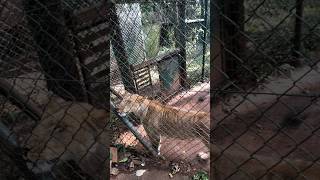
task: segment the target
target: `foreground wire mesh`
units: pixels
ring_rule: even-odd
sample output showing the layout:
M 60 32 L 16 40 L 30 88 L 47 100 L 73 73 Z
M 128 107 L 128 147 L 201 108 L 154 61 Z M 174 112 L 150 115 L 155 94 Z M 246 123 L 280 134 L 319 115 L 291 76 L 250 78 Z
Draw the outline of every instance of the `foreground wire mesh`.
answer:
M 121 144 L 127 147 L 133 147 L 137 150 L 144 153 L 148 152 L 148 148 L 144 149 L 131 131 L 137 131 L 143 137 L 142 141 L 149 142 L 152 146 L 151 150 L 155 156 L 158 152 L 166 161 L 178 163 L 182 172 L 191 174 L 199 170 L 209 170 L 209 163 L 198 162 L 198 153 L 209 154 L 208 144 L 209 140 L 209 90 L 210 86 L 209 79 L 209 53 L 210 47 L 208 35 L 209 9 L 209 1 L 171 1 L 139 3 L 131 3 L 123 1 L 116 4 L 111 9 L 111 21 L 114 34 L 111 39 L 111 87 L 122 96 L 123 100 L 116 103 L 119 113 L 127 113 L 134 125 L 131 129 L 118 127 L 118 131 L 114 135 L 114 144 Z M 131 93 L 125 95 L 124 90 Z M 113 102 L 118 102 L 115 96 Z M 138 113 L 142 111 L 146 114 Z
M 0 28 L 1 38 L 0 42 L 1 84 L 1 154 L 5 160 L 1 162 L 1 179 L 39 179 L 43 178 L 64 179 L 87 179 L 93 177 L 103 180 L 109 176 L 109 146 L 110 136 L 108 128 L 109 112 L 108 104 L 109 99 L 107 91 L 109 85 L 107 76 L 109 71 L 108 65 L 109 55 L 109 30 L 106 4 L 101 2 L 69 1 L 49 1 L 43 2 L 35 0 L 21 1 L 14 1 L 0 0 Z M 101 31 L 107 32 L 102 34 Z
M 40 179 L 44 176 L 54 179 L 91 179 L 106 179 L 109 175 L 109 152 L 110 143 L 118 148 L 120 144 L 143 155 L 146 160 L 159 155 L 174 163 L 171 176 L 178 172 L 192 175 L 199 170 L 210 171 L 211 179 L 319 179 L 319 140 L 318 136 L 319 92 L 319 2 L 308 0 L 285 1 L 273 0 L 252 0 L 234 1 L 230 0 L 170 1 L 115 1 L 51 1 L 41 2 L 36 0 L 16 1 L 0 0 L 0 63 L 1 121 L 0 125 L 1 179 Z M 116 105 L 109 119 L 109 102 Z M 108 89 L 110 84 L 116 97 L 110 98 Z M 209 108 L 209 90 L 211 85 L 212 103 Z M 207 156 L 210 139 L 210 163 Z M 124 159 L 125 164 L 131 167 L 131 163 Z M 209 122 L 209 109 L 213 112 Z M 112 139 L 109 133 L 112 127 Z M 150 152 L 153 156 L 145 156 Z
M 320 7 L 317 1 L 300 0 L 296 1 L 252 1 L 248 0 L 235 2 L 218 0 L 212 3 L 211 10 L 215 12 L 213 19 L 212 31 L 215 47 L 210 55 L 213 59 L 211 66 L 213 66 L 212 79 L 222 82 L 226 82 L 224 88 L 214 87 L 212 112 L 214 112 L 213 118 L 211 156 L 212 171 L 211 176 L 222 179 L 319 179 L 319 139 L 318 134 L 319 122 L 316 116 L 319 112 L 319 73 L 318 69 L 319 63 L 319 48 L 316 48 L 319 41 L 319 15 L 314 13 Z

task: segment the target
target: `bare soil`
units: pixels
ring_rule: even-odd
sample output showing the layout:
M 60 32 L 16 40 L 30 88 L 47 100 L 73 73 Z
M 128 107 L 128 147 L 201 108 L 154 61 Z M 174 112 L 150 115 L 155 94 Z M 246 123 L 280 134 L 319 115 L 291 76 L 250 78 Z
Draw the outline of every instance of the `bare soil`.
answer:
M 320 153 L 319 123 L 320 103 L 315 97 L 319 96 L 320 88 L 320 75 L 316 67 L 313 71 L 308 67 L 303 67 L 294 71 L 289 78 L 284 77 L 272 78 L 266 83 L 255 89 L 254 92 L 265 93 L 274 93 L 279 95 L 261 94 L 251 94 L 245 97 L 243 94 L 236 94 L 225 100 L 217 103 L 213 108 L 214 123 L 213 136 L 215 143 L 230 150 L 236 150 L 248 154 L 255 153 L 279 159 L 283 156 L 288 155 L 288 158 L 297 159 L 314 160 Z M 293 96 L 281 96 L 282 94 L 291 95 Z M 302 96 L 294 96 L 298 94 Z

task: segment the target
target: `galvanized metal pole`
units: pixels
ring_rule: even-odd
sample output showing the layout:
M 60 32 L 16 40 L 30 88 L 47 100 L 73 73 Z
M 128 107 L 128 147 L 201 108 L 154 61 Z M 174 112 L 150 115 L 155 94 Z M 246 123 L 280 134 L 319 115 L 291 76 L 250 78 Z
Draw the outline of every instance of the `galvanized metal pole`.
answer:
M 152 155 L 157 157 L 158 155 L 158 154 L 153 148 L 151 143 L 147 141 L 145 141 L 139 132 L 135 129 L 133 125 L 128 118 L 127 115 L 120 115 L 117 111 L 113 103 L 111 101 L 110 104 L 111 110 L 116 116 L 116 117 L 120 119 L 129 129 L 134 135 L 141 143 L 146 149 L 152 153 Z
M 207 15 L 208 4 L 208 0 L 202 0 L 201 11 L 202 16 L 204 19 L 203 24 L 202 22 L 203 38 L 203 43 L 202 54 L 203 52 L 202 59 L 202 67 L 201 78 L 201 82 L 204 82 L 204 78 L 205 62 L 206 49 L 207 45 L 206 43 L 207 33 L 207 19 L 208 13 Z

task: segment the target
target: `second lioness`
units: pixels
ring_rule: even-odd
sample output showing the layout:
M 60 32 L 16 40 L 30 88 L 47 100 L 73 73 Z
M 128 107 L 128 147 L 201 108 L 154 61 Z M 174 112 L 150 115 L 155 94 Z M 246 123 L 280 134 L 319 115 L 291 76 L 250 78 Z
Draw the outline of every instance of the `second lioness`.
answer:
M 134 113 L 141 121 L 154 147 L 158 147 L 160 140 L 160 136 L 172 137 L 182 139 L 196 138 L 200 138 L 205 145 L 209 148 L 209 119 L 210 121 L 209 113 L 205 112 L 193 111 L 188 111 L 180 109 L 177 109 L 171 106 L 165 105 L 155 100 L 151 100 L 139 95 L 126 92 L 121 103 L 117 106 L 119 113 Z

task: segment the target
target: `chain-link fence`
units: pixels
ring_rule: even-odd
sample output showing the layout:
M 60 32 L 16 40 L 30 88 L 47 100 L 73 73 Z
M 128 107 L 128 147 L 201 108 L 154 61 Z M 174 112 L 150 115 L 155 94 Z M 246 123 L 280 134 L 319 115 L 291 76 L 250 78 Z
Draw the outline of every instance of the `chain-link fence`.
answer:
M 109 116 L 109 95 L 108 91 L 109 83 L 108 79 L 109 69 L 108 65 L 109 57 L 109 22 L 106 3 L 101 1 L 43 1 L 31 0 L 23 1 L 17 0 L 13 1 L 0 0 L 0 36 L 1 100 L 1 160 L 1 179 L 89 179 L 93 177 L 97 179 L 104 179 L 109 176 L 109 150 L 110 146 Z
M 209 59 L 210 50 L 209 29 L 210 9 L 208 0 L 192 1 L 148 1 L 144 2 L 136 1 L 121 1 L 114 4 L 111 8 L 111 22 L 113 33 L 111 40 L 111 74 L 110 78 L 112 91 L 112 102 L 118 115 L 112 118 L 115 125 L 113 142 L 117 147 L 120 145 L 134 150 L 141 154 L 151 153 L 151 156 L 143 161 L 159 162 L 156 166 L 168 167 L 166 162 L 172 162 L 170 176 L 178 172 L 191 175 L 200 170 L 209 171 L 209 129 L 210 125 L 209 118 L 209 70 L 210 66 Z M 146 165 L 153 166 L 152 162 Z M 128 160 L 128 164 L 132 161 Z
M 212 19 L 211 29 L 212 39 L 211 64 L 213 68 L 211 72 L 212 100 L 212 114 L 211 138 L 212 142 L 210 159 L 212 167 L 210 174 L 212 179 L 319 179 L 319 141 L 318 132 L 319 124 L 317 116 L 319 112 L 319 79 L 320 75 L 318 70 L 319 62 L 319 30 L 320 16 L 315 12 L 319 10 L 319 2 L 306 0 L 288 1 L 259 0 L 255 1 L 246 0 L 240 1 L 224 1 L 216 0 L 211 3 Z
M 238 0 L 214 0 L 158 1 L 132 0 L 108 1 L 88 0 L 76 1 L 0 0 L 0 90 L 1 94 L 0 151 L 0 179 L 108 179 L 111 167 L 111 174 L 117 174 L 119 170 L 132 171 L 140 168 L 165 167 L 171 162 L 168 179 L 178 173 L 192 175 L 194 179 L 209 178 L 196 173 L 204 170 L 212 179 L 319 179 L 319 140 L 318 136 L 319 92 L 319 21 L 320 2 L 313 0 Z M 209 91 L 211 85 L 211 97 Z

